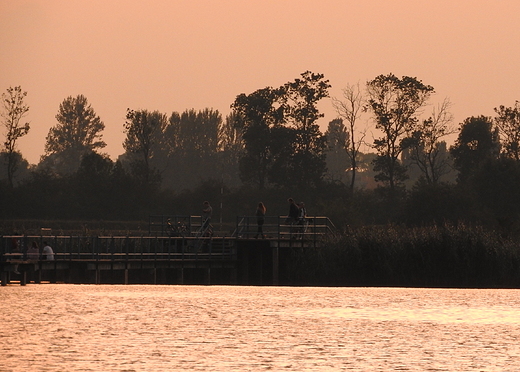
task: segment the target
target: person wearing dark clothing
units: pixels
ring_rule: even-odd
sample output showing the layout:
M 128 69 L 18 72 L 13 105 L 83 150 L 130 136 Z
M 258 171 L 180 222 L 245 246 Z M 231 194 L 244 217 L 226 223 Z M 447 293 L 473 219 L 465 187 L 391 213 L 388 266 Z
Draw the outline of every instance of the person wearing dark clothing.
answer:
M 211 219 L 212 215 L 212 208 L 209 202 L 208 201 L 204 201 L 203 206 L 203 211 L 202 209 L 203 215 L 203 223 L 202 230 L 205 235 L 211 235 L 212 233 L 210 226 Z
M 293 225 L 298 223 L 300 212 L 298 207 L 292 198 L 288 198 L 289 206 L 289 213 L 287 219 L 286 218 L 286 223 L 290 224 L 289 232 L 290 238 L 291 239 L 296 238 L 293 234 Z
M 298 205 L 299 210 L 298 223 L 301 227 L 300 228 L 300 233 L 301 233 L 298 237 L 298 238 L 303 239 L 305 235 L 307 228 L 308 221 L 307 220 L 307 214 L 304 202 L 300 202 Z
M 257 224 L 258 228 L 256 237 L 254 238 L 258 238 L 259 236 L 263 239 L 265 239 L 265 236 L 263 232 L 263 226 L 265 219 L 266 208 L 262 202 L 259 202 L 257 209 L 255 214 L 257 218 Z
M 288 217 L 289 223 L 293 224 L 297 222 L 298 221 L 300 212 L 298 207 L 292 198 L 290 198 L 288 199 L 289 205 L 289 212 Z

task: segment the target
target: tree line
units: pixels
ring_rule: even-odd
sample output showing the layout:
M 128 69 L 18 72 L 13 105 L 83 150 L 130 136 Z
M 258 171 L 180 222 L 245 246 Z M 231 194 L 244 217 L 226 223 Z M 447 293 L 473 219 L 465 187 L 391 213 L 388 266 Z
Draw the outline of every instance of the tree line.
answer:
M 323 134 L 317 121 L 324 116 L 318 109 L 318 102 L 329 97 L 330 82 L 323 75 L 307 71 L 297 78 L 278 87 L 264 87 L 248 94 L 240 93 L 230 105 L 231 113 L 224 117 L 217 109 L 189 110 L 167 114 L 157 111 L 128 109 L 123 127 L 126 136 L 123 145 L 125 151 L 115 162 L 102 152 L 106 144 L 103 139 L 104 123 L 83 95 L 67 97 L 59 106 L 55 124 L 46 136 L 45 153 L 37 165 L 29 165 L 17 147 L 17 141 L 30 132 L 30 124 L 23 121 L 30 108 L 25 101 L 27 93 L 19 87 L 9 88 L 2 95 L 1 119 L 5 132 L 5 142 L 0 153 L 2 170 L 0 177 L 2 218 L 142 220 L 151 214 L 195 214 L 204 199 L 223 206 L 220 217 L 232 222 L 236 215 L 252 214 L 257 201 L 264 201 L 270 214 L 286 214 L 285 200 L 290 197 L 305 199 L 311 214 L 329 215 L 339 226 L 394 223 L 431 224 L 468 222 L 500 226 L 510 231 L 515 228 L 520 210 L 520 194 L 517 187 L 520 176 L 520 105 L 497 107 L 495 117 L 477 116 L 466 118 L 456 129 L 450 111 L 451 103 L 447 98 L 424 117 L 423 112 L 435 90 L 416 78 L 407 76 L 380 75 L 364 84 L 348 85 L 340 98 L 331 97 L 338 116 L 331 121 Z M 368 144 L 365 117 L 379 134 Z M 457 134 L 456 142 L 448 148 L 446 136 Z

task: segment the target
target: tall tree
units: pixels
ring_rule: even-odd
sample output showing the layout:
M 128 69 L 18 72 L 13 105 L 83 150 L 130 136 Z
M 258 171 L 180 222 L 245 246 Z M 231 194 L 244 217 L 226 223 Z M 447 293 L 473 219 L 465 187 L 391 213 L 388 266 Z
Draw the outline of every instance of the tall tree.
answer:
M 345 148 L 346 153 L 350 160 L 351 165 L 350 167 L 351 171 L 350 190 L 354 189 L 358 167 L 358 162 L 357 162 L 362 144 L 366 135 L 366 128 L 360 132 L 357 125 L 362 110 L 364 102 L 364 98 L 358 83 L 357 85 L 347 85 L 343 90 L 343 100 L 333 98 L 332 101 L 334 107 L 339 116 L 347 122 L 348 128 L 348 140 L 347 145 Z
M 240 159 L 245 153 L 245 145 L 243 137 L 243 126 L 238 115 L 232 113 L 225 118 L 225 120 L 219 128 L 219 141 L 218 145 L 220 157 L 219 165 L 220 164 L 223 177 L 229 182 L 229 185 L 237 185 L 240 183 L 239 170 L 239 163 Z
M 161 146 L 163 143 L 163 134 L 168 123 L 167 116 L 157 111 L 150 112 L 146 110 L 135 110 L 127 109 L 126 121 L 124 125 L 126 137 L 122 145 L 128 154 L 136 156 L 131 163 L 133 168 L 134 176 L 138 177 L 143 187 L 157 186 L 161 180 L 157 169 L 151 165 L 155 155 L 161 151 Z
M 413 163 L 417 165 L 427 184 L 437 184 L 442 176 L 449 172 L 449 160 L 446 153 L 446 143 L 441 139 L 455 132 L 452 126 L 453 117 L 449 110 L 451 104 L 449 100 L 445 99 L 432 114 L 429 118 L 417 123 L 410 137 L 403 141 L 404 147 L 408 148 L 410 158 Z
M 298 78 L 291 82 L 286 83 L 282 88 L 284 92 L 283 96 L 283 102 L 285 121 L 288 125 L 296 130 L 295 151 L 291 162 L 293 173 L 294 184 L 302 187 L 315 186 L 320 182 L 326 169 L 325 156 L 326 139 L 320 130 L 317 120 L 325 115 L 319 112 L 317 104 L 320 100 L 330 96 L 328 91 L 331 86 L 328 80 L 324 79 L 324 75 L 306 71 Z
M 454 159 L 455 168 L 459 171 L 458 182 L 465 183 L 484 163 L 497 159 L 500 151 L 500 146 L 498 134 L 498 129 L 494 128 L 492 118 L 483 116 L 471 117 L 464 120 L 460 127 L 460 131 L 457 139 L 454 145 L 449 149 Z
M 495 123 L 499 131 L 499 132 L 503 146 L 503 150 L 507 156 L 520 161 L 520 102 L 516 100 L 514 107 L 506 107 L 502 105 L 498 108 L 494 109 L 497 115 L 495 118 Z
M 82 157 L 105 147 L 106 143 L 102 139 L 102 132 L 105 126 L 88 101 L 86 97 L 81 94 L 76 97 L 68 96 L 60 105 L 59 110 L 56 116 L 57 124 L 50 129 L 46 139 L 45 154 L 42 164 L 49 165 L 59 173 L 71 173 L 76 171 L 80 164 Z
M 29 123 L 21 123 L 22 118 L 26 115 L 29 110 L 29 106 L 24 102 L 27 92 L 23 91 L 20 86 L 8 88 L 6 93 L 2 93 L 2 101 L 3 109 L 1 112 L 2 122 L 6 131 L 6 138 L 4 144 L 4 151 L 6 154 L 6 159 L 7 179 L 10 187 L 13 187 L 13 178 L 22 158 L 17 152 L 17 142 L 19 138 L 25 135 L 29 132 L 30 127 Z
M 433 92 L 434 88 L 425 84 L 413 77 L 403 76 L 401 79 L 392 74 L 387 75 L 380 75 L 367 83 L 368 107 L 374 115 L 376 126 L 383 133 L 381 137 L 374 140 L 374 146 L 378 155 L 374 163 L 374 170 L 379 172 L 376 176 L 376 180 L 385 183 L 392 190 L 406 179 L 406 170 L 399 161 L 399 157 L 404 149 L 402 141 L 414 128 L 418 120 L 416 116 L 421 108 Z
M 193 188 L 202 181 L 211 178 L 220 178 L 218 157 L 219 145 L 219 129 L 222 124 L 222 116 L 218 110 L 206 109 L 197 111 L 193 109 L 187 110 L 180 114 L 174 111 L 170 116 L 168 125 L 164 133 L 168 145 L 170 149 L 167 168 L 163 174 L 165 184 L 174 189 L 189 189 Z M 182 179 L 177 175 L 183 174 Z
M 333 181 L 339 180 L 338 181 L 346 183 L 346 178 L 347 170 L 352 166 L 347 151 L 349 147 L 349 134 L 347 129 L 343 123 L 343 119 L 338 118 L 329 122 L 325 135 L 327 142 L 326 158 L 328 174 Z
M 271 147 L 272 129 L 282 125 L 284 118 L 283 108 L 280 101 L 283 90 L 279 88 L 266 87 L 258 90 L 248 95 L 244 94 L 238 95 L 231 106 L 233 110 L 233 114 L 239 118 L 237 123 L 241 123 L 245 150 L 245 154 L 240 161 L 240 176 L 243 182 L 255 184 L 261 189 L 265 188 L 269 180 L 268 177 L 273 164 L 273 152 Z

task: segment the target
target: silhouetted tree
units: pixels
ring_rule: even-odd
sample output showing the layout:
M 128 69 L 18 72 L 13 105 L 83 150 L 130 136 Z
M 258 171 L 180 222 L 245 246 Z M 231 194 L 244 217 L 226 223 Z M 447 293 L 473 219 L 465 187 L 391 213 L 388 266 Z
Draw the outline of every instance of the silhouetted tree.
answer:
M 348 85 L 343 90 L 343 100 L 333 98 L 332 101 L 338 115 L 347 122 L 348 129 L 346 132 L 348 136 L 348 140 L 346 143 L 345 151 L 350 160 L 350 170 L 351 174 L 350 187 L 351 191 L 354 189 L 358 167 L 358 159 L 361 145 L 364 143 L 367 127 L 363 130 L 359 132 L 358 125 L 358 120 L 362 111 L 364 102 L 364 98 L 359 86 L 359 84 L 355 85 Z
M 441 105 L 439 105 L 437 110 L 434 110 L 431 117 L 416 124 L 410 136 L 403 141 L 403 147 L 408 149 L 409 158 L 419 169 L 426 182 L 430 184 L 436 184 L 440 181 L 441 176 L 449 172 L 449 160 L 446 151 L 446 144 L 441 139 L 455 132 L 451 125 L 453 117 L 449 110 L 451 103 L 446 98 Z
M 112 181 L 111 177 L 114 164 L 108 156 L 98 154 L 93 152 L 83 157 L 77 172 L 71 176 L 74 185 L 70 192 L 75 194 L 77 198 L 77 214 L 83 218 L 96 218 L 100 216 L 108 216 L 113 207 L 112 197 L 115 196 L 111 192 Z M 124 192 L 124 188 L 117 191 Z
M 243 137 L 243 126 L 240 122 L 240 116 L 231 113 L 219 127 L 219 132 L 218 137 L 219 141 L 218 145 L 219 153 L 219 166 L 222 176 L 229 186 L 236 186 L 240 184 L 239 165 L 240 159 L 245 155 L 245 145 Z
M 520 163 L 514 159 L 505 157 L 490 157 L 481 162 L 470 178 L 471 188 L 475 190 L 476 200 L 476 204 L 483 210 L 481 214 L 486 218 L 499 223 L 502 228 L 509 229 L 513 223 L 517 222 L 520 216 L 520 189 L 518 186 L 520 183 Z M 489 221 L 480 221 L 485 223 Z
M 56 117 L 58 124 L 50 129 L 46 139 L 45 150 L 45 155 L 42 159 L 41 166 L 50 168 L 59 174 L 69 174 L 75 172 L 78 168 L 82 157 L 87 154 L 94 152 L 105 147 L 106 143 L 102 139 L 102 132 L 105 126 L 88 102 L 86 97 L 81 94 L 76 97 L 69 96 L 60 104 L 59 111 Z
M 127 109 L 126 121 L 124 125 L 126 136 L 123 146 L 129 155 L 134 155 L 130 160 L 133 175 L 140 180 L 141 185 L 146 189 L 150 187 L 154 188 L 158 186 L 160 182 L 160 176 L 158 170 L 152 166 L 152 161 L 156 153 L 160 152 L 164 139 L 163 133 L 168 123 L 166 115 L 157 111 L 151 112 L 144 110 L 140 110 L 136 111 Z
M 170 152 L 167 171 L 165 173 L 165 179 L 170 186 L 177 189 L 194 187 L 204 179 L 213 178 L 220 178 L 219 157 L 219 132 L 222 125 L 222 117 L 218 110 L 206 109 L 198 111 L 192 109 L 185 111 L 181 114 L 173 112 L 169 119 L 169 124 L 165 131 L 164 135 L 170 145 Z
M 326 156 L 327 172 L 332 181 L 339 181 L 346 184 L 346 176 L 351 167 L 351 162 L 347 153 L 350 144 L 348 131 L 343 123 L 343 119 L 339 118 L 329 122 L 325 135 L 327 142 Z
M 294 183 L 286 186 L 298 186 L 302 187 L 317 186 L 321 181 L 326 170 L 325 154 L 326 142 L 325 136 L 321 133 L 317 120 L 325 115 L 319 112 L 317 104 L 321 100 L 329 96 L 330 81 L 324 79 L 324 75 L 307 71 L 292 82 L 287 83 L 282 87 L 283 91 L 282 100 L 283 98 L 284 122 L 296 130 L 295 134 L 294 153 L 290 162 L 291 177 Z
M 490 117 L 481 116 L 477 117 L 471 117 L 464 120 L 460 127 L 460 131 L 457 139 L 454 145 L 449 149 L 454 159 L 454 166 L 459 171 L 458 180 L 463 183 L 486 161 L 498 158 L 500 147 L 498 136 L 498 130 L 493 128 L 493 122 Z
M 520 160 L 520 102 L 516 101 L 514 107 L 506 107 L 502 105 L 498 108 L 494 109 L 497 114 L 495 121 L 497 127 L 501 138 L 502 148 L 506 155 L 516 160 Z
M 412 77 L 404 76 L 400 79 L 392 74 L 387 75 L 380 75 L 367 83 L 368 101 L 368 107 L 374 115 L 377 129 L 381 130 L 384 135 L 373 142 L 378 155 L 374 163 L 374 170 L 379 172 L 376 176 L 376 180 L 388 185 L 392 191 L 406 178 L 406 169 L 399 163 L 399 157 L 404 148 L 402 141 L 416 127 L 418 110 L 423 106 L 434 90 L 434 88 Z
M 248 95 L 244 94 L 238 95 L 232 105 L 233 114 L 237 116 L 242 126 L 244 145 L 245 143 L 245 153 L 240 162 L 240 177 L 243 182 L 255 184 L 261 189 L 265 188 L 269 180 L 268 177 L 273 161 L 273 154 L 271 146 L 272 135 L 271 132 L 273 128 L 282 125 L 284 118 L 284 109 L 280 103 L 281 96 L 284 92 L 281 88 L 275 89 L 267 87 L 256 91 Z
M 7 88 L 7 93 L 2 93 L 2 110 L 0 114 L 2 118 L 2 123 L 6 131 L 6 136 L 2 152 L 5 152 L 6 167 L 7 173 L 8 186 L 13 187 L 13 179 L 18 167 L 23 160 L 21 153 L 17 152 L 17 142 L 19 138 L 25 135 L 29 132 L 30 127 L 29 123 L 21 123 L 22 118 L 28 114 L 29 106 L 24 102 L 27 92 L 22 91 L 20 86 Z

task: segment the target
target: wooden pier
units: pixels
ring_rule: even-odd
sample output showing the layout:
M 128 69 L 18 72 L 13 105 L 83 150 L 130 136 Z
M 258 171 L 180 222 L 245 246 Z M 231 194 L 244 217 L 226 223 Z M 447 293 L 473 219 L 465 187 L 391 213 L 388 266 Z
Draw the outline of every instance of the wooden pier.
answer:
M 267 218 L 264 227 L 265 239 L 255 238 L 257 227 L 255 218 L 246 216 L 238 218 L 233 232 L 219 236 L 214 232 L 208 234 L 200 230 L 201 226 L 188 226 L 184 234 L 171 230 L 172 218 L 162 219 L 163 223 L 160 227 L 150 221 L 150 236 L 0 236 L 0 274 L 2 287 L 15 281 L 24 286 L 28 283 L 55 282 L 85 284 L 181 284 L 276 285 L 290 284 L 286 269 L 293 251 L 298 249 L 319 248 L 323 236 L 331 232 L 331 224 L 324 224 L 325 218 L 313 217 L 313 226 L 287 225 L 282 217 Z M 46 240 L 54 251 L 54 260 L 29 260 L 25 251 L 34 240 L 41 248 Z

